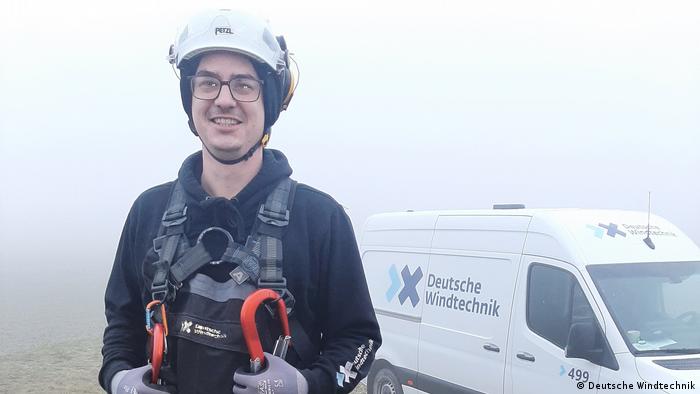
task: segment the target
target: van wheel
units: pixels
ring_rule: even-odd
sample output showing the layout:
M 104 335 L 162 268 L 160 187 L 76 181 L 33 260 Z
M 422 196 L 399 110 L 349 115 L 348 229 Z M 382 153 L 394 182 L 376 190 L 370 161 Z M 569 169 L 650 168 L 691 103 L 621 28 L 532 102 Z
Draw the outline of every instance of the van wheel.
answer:
M 390 369 L 386 368 L 382 368 L 376 372 L 376 373 L 370 387 L 371 389 L 370 394 L 403 394 L 402 387 L 395 375 Z

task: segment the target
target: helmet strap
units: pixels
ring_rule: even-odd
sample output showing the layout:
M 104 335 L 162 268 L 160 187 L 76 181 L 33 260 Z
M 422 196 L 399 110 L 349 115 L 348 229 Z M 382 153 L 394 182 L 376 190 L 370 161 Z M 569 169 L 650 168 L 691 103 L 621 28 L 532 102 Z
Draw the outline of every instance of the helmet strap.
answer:
M 230 160 L 225 160 L 218 157 L 210 150 L 204 142 L 201 143 L 207 151 L 215 160 L 221 164 L 226 165 L 234 165 L 243 161 L 249 160 L 259 147 L 264 147 L 267 143 L 269 139 L 269 130 L 263 133 L 262 138 L 255 143 L 244 155 L 236 159 Z M 196 134 L 196 131 L 192 131 Z

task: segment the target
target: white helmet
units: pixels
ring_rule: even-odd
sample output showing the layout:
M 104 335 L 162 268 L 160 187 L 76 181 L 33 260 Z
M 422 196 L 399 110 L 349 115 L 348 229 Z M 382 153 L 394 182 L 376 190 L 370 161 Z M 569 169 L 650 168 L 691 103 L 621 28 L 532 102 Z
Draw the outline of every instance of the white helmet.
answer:
M 250 58 L 259 78 L 263 80 L 263 96 L 265 115 L 264 133 L 260 144 L 266 144 L 269 137 L 271 127 L 277 120 L 281 111 L 286 109 L 292 97 L 296 83 L 289 67 L 289 55 L 283 36 L 274 37 L 266 21 L 243 12 L 226 9 L 203 11 L 192 18 L 180 33 L 175 43 L 170 46 L 168 61 L 179 69 L 181 75 L 180 88 L 183 107 L 188 116 L 190 129 L 197 135 L 192 119 L 191 109 L 192 101 L 191 90 L 186 77 L 194 74 L 200 55 L 213 51 L 228 51 L 241 54 Z
M 226 9 L 210 10 L 199 14 L 193 17 L 179 35 L 177 41 L 171 48 L 169 59 L 170 63 L 174 64 L 179 68 L 182 61 L 189 60 L 202 53 L 217 50 L 226 50 L 243 54 L 269 66 L 272 70 L 280 71 L 286 67 L 286 54 L 275 37 L 270 30 L 266 22 L 251 15 Z

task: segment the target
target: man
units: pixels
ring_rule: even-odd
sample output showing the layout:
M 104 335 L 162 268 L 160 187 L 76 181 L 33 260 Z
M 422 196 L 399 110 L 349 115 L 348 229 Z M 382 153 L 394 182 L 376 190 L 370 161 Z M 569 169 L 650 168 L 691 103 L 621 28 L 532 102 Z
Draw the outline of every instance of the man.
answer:
M 184 160 L 177 180 L 149 189 L 137 198 L 127 218 L 105 294 L 107 325 L 104 336 L 103 363 L 99 377 L 102 388 L 113 393 L 271 393 L 280 394 L 349 392 L 367 374 L 381 340 L 351 224 L 342 207 L 325 193 L 288 180 L 292 171 L 283 153 L 265 148 L 272 126 L 289 101 L 294 89 L 285 41 L 272 35 L 264 21 L 226 9 L 204 13 L 192 19 L 171 48 L 170 61 L 180 69 L 182 103 L 192 132 L 201 139 L 203 149 Z M 266 357 L 260 372 L 250 372 L 250 357 L 241 330 L 240 312 L 244 299 L 258 288 L 272 288 L 288 303 L 292 340 L 285 358 L 270 354 L 279 330 L 277 317 L 262 307 L 255 316 Z M 164 326 L 166 340 L 159 341 Z

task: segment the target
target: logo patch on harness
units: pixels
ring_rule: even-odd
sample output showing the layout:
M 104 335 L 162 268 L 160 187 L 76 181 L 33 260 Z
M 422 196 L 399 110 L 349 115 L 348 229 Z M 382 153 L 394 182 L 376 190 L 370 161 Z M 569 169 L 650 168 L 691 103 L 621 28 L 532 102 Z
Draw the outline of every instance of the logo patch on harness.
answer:
M 415 308 L 420 300 L 417 290 L 417 286 L 423 276 L 421 267 L 418 267 L 412 274 L 408 266 L 404 266 L 401 272 L 401 279 L 399 279 L 396 266 L 392 264 L 389 271 L 390 286 L 385 295 L 388 302 L 391 302 L 398 292 L 399 300 L 402 306 L 406 300 L 410 298 L 412 306 Z M 403 288 L 400 287 L 403 281 Z
M 216 340 L 225 340 L 228 336 L 224 330 L 215 328 L 198 323 L 200 322 L 189 320 L 185 320 L 181 323 L 179 332 L 183 334 L 194 336 L 200 336 L 205 337 Z
M 229 274 L 234 281 L 239 285 L 243 284 L 249 277 L 249 275 L 243 270 L 239 267 L 237 267 L 233 270 Z

